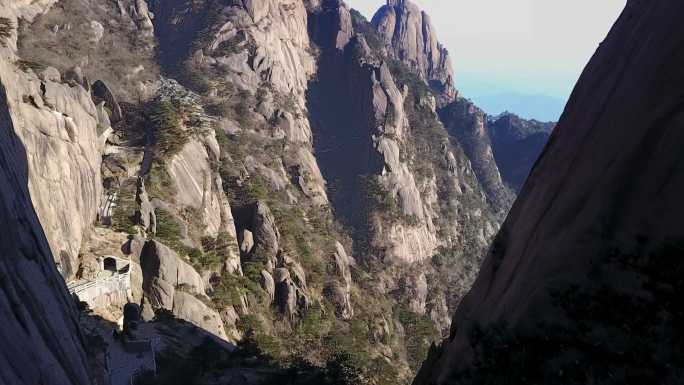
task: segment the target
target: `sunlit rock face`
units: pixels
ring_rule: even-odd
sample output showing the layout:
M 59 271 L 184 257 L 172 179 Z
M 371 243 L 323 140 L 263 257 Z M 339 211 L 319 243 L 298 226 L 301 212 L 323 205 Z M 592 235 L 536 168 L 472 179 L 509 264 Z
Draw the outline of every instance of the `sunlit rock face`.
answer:
M 441 102 L 448 103 L 456 97 L 457 92 L 454 86 L 454 76 L 450 57 L 448 51 L 438 42 L 436 33 L 430 17 L 409 0 L 388 0 L 386 5 L 381 8 L 373 17 L 372 24 L 377 29 L 384 41 L 394 52 L 397 58 L 419 73 L 422 78 L 430 84 L 440 95 Z
M 23 385 L 43 383 L 87 385 L 91 383 L 82 337 L 76 323 L 76 309 L 55 266 L 49 244 L 30 196 L 35 192 L 30 185 L 29 174 L 35 171 L 35 161 L 22 141 L 22 134 L 27 134 L 21 121 L 17 121 L 17 112 L 23 108 L 19 90 L 32 90 L 31 84 L 39 83 L 38 79 L 17 75 L 13 67 L 15 36 L 11 36 L 0 47 L 0 155 L 0 217 L 4 223 L 0 244 L 0 337 L 2 348 L 0 363 L 0 383 Z M 29 17 L 39 11 L 39 2 L 16 2 L 0 1 L 0 8 L 13 24 L 19 16 Z M 59 121 L 59 117 L 48 117 L 48 113 L 38 114 L 31 121 Z M 73 145 L 77 145 L 65 136 L 58 138 L 42 138 L 44 144 L 69 141 Z M 66 100 L 81 105 L 69 95 L 63 98 L 58 96 L 56 100 Z M 87 121 L 95 122 L 94 117 L 81 115 Z M 55 84 L 58 94 L 64 92 Z M 66 126 L 55 124 L 55 130 Z
M 680 21 L 684 13 L 684 3 L 631 1 L 582 74 L 563 115 L 493 245 L 474 286 L 460 306 L 452 322 L 450 337 L 431 353 L 413 384 L 538 383 L 585 383 L 616 384 L 636 382 L 678 384 L 684 363 L 680 350 L 683 341 L 681 291 L 684 204 L 681 199 L 684 183 L 681 148 L 684 144 L 683 71 L 684 28 Z

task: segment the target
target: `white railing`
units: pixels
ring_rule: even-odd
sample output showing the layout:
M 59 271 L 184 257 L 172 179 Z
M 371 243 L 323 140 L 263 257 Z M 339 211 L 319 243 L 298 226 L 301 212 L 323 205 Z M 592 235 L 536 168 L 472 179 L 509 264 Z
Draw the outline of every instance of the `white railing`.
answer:
M 115 273 L 110 276 L 99 276 L 93 280 L 81 280 L 68 283 L 67 286 L 70 293 L 77 296 L 79 300 L 87 303 L 92 306 L 97 305 L 96 301 L 104 295 L 115 293 L 121 294 L 122 298 L 126 298 L 130 290 L 130 270 L 123 273 Z

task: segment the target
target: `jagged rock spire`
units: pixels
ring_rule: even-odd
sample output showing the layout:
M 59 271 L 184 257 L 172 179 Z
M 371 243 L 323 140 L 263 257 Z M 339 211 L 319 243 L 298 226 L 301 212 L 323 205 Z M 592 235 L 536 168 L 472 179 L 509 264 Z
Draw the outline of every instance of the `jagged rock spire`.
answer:
M 457 94 L 454 84 L 454 76 L 450 57 L 448 52 L 439 42 L 430 18 L 428 14 L 422 11 L 414 4 L 407 0 L 387 0 L 387 4 L 379 9 L 372 19 L 372 23 L 383 39 L 386 45 L 392 49 L 396 57 L 418 73 L 437 92 L 441 104 L 446 104 L 455 99 Z

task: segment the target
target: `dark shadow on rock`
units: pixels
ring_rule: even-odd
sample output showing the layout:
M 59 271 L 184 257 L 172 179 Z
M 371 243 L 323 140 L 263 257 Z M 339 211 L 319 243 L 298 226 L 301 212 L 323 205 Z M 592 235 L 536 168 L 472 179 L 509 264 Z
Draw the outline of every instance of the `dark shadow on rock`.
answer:
M 248 333 L 244 341 L 237 346 L 225 342 L 208 332 L 188 322 L 175 318 L 169 311 L 159 311 L 152 322 L 147 323 L 157 329 L 163 351 L 157 352 L 157 376 L 147 372 L 138 377 L 134 383 L 138 385 L 208 385 L 212 384 L 233 385 L 269 384 L 280 385 L 353 385 L 347 381 L 346 363 L 348 359 L 343 356 L 335 356 L 323 368 L 301 361 L 294 361 L 287 367 L 277 364 L 273 357 L 260 351 L 252 333 Z
M 83 338 L 78 328 L 74 303 L 69 296 L 65 284 L 56 267 L 46 238 L 32 204 L 28 188 L 28 161 L 25 148 L 16 134 L 10 114 L 5 86 L 0 83 L 0 220 L 4 223 L 0 240 L 0 351 L 0 382 L 15 385 L 48 383 L 58 385 L 65 384 L 90 384 L 90 375 L 83 347 Z
M 307 104 L 313 136 L 316 160 L 327 183 L 328 192 L 333 208 L 343 223 L 351 229 L 355 244 L 354 256 L 368 254 L 359 248 L 366 248 L 367 224 L 367 200 L 365 184 L 369 176 L 379 175 L 384 165 L 371 140 L 376 128 L 375 114 L 373 98 L 374 65 L 359 63 L 355 58 L 355 50 L 358 42 L 353 40 L 342 50 L 330 45 L 336 41 L 326 27 L 336 16 L 336 8 L 332 7 L 329 14 L 325 10 L 318 14 L 312 14 L 309 18 L 310 35 L 321 49 L 316 78 L 309 83 L 307 95 Z

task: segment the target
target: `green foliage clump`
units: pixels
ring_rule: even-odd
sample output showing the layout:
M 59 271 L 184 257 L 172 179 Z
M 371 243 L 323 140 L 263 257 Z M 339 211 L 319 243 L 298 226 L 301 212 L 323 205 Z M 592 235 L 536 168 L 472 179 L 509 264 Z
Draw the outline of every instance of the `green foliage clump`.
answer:
M 160 100 L 153 104 L 150 114 L 150 118 L 153 125 L 153 129 L 155 138 L 155 154 L 158 159 L 168 159 L 179 153 L 188 142 L 191 134 L 182 125 L 181 105 L 176 99 L 171 100 Z
M 174 215 L 163 209 L 159 208 L 155 209 L 156 225 L 156 231 L 154 238 L 172 249 L 182 256 L 188 255 L 196 258 L 202 253 L 199 250 L 186 246 L 182 241 L 181 229 Z
M 16 66 L 23 71 L 27 72 L 25 71 L 31 70 L 35 73 L 41 72 L 47 68 L 47 66 L 43 64 L 34 61 L 26 60 L 19 60 L 15 62 Z
M 415 94 L 419 98 L 423 98 L 433 93 L 427 84 L 413 71 L 405 64 L 398 60 L 392 59 L 388 59 L 387 63 L 394 79 L 396 83 L 399 87 L 408 86 L 409 90 Z
M 242 297 L 251 294 L 256 300 L 263 300 L 266 294 L 256 282 L 247 277 L 229 274 L 223 274 L 220 278 L 219 282 L 213 284 L 213 290 L 210 296 L 213 303 L 217 309 L 222 309 L 231 305 L 240 305 Z
M 397 306 L 396 311 L 397 316 L 400 322 L 404 326 L 406 333 L 406 342 L 407 360 L 412 370 L 417 370 L 425 359 L 432 343 L 439 338 L 439 334 L 430 318 L 426 315 L 420 315 L 412 312 L 405 307 L 406 306 L 402 304 Z
M 0 43 L 3 47 L 7 47 L 7 40 L 11 38 L 13 30 L 14 30 L 14 26 L 12 22 L 9 18 L 0 17 Z
M 256 44 L 244 32 L 240 32 L 231 38 L 220 43 L 216 49 L 211 54 L 215 57 L 224 56 L 228 57 L 242 52 L 246 50 L 252 56 L 256 54 Z
M 395 196 L 385 189 L 385 188 L 380 182 L 377 176 L 370 175 L 359 176 L 360 180 L 360 184 L 365 201 L 368 206 L 369 212 L 373 212 L 382 215 L 389 221 L 400 221 L 410 226 L 418 225 L 419 221 L 415 216 L 405 215 L 399 205 Z
M 246 201 L 251 202 L 262 201 L 267 199 L 271 193 L 268 185 L 266 181 L 261 176 L 257 174 L 250 177 L 247 181 L 245 189 L 245 197 Z
M 384 48 L 384 44 L 381 37 L 376 30 L 361 13 L 354 9 L 351 9 L 350 12 L 352 19 L 352 25 L 355 32 L 363 35 L 365 39 L 372 51 L 376 52 L 380 52 Z
M 123 182 L 117 193 L 117 197 L 116 204 L 112 211 L 111 222 L 112 228 L 117 231 L 132 234 L 136 234 L 135 212 L 137 208 L 137 204 L 135 199 L 137 187 L 135 179 L 128 179 Z
M 175 194 L 176 188 L 175 182 L 172 179 L 165 164 L 156 160 L 152 162 L 149 172 L 145 177 L 145 184 L 147 192 L 150 196 L 166 200 Z
M 214 267 L 221 264 L 229 258 L 237 248 L 237 242 L 228 232 L 220 232 L 216 238 L 208 237 L 204 237 L 202 240 L 202 247 L 204 252 L 196 259 L 192 261 L 197 267 L 205 268 Z

